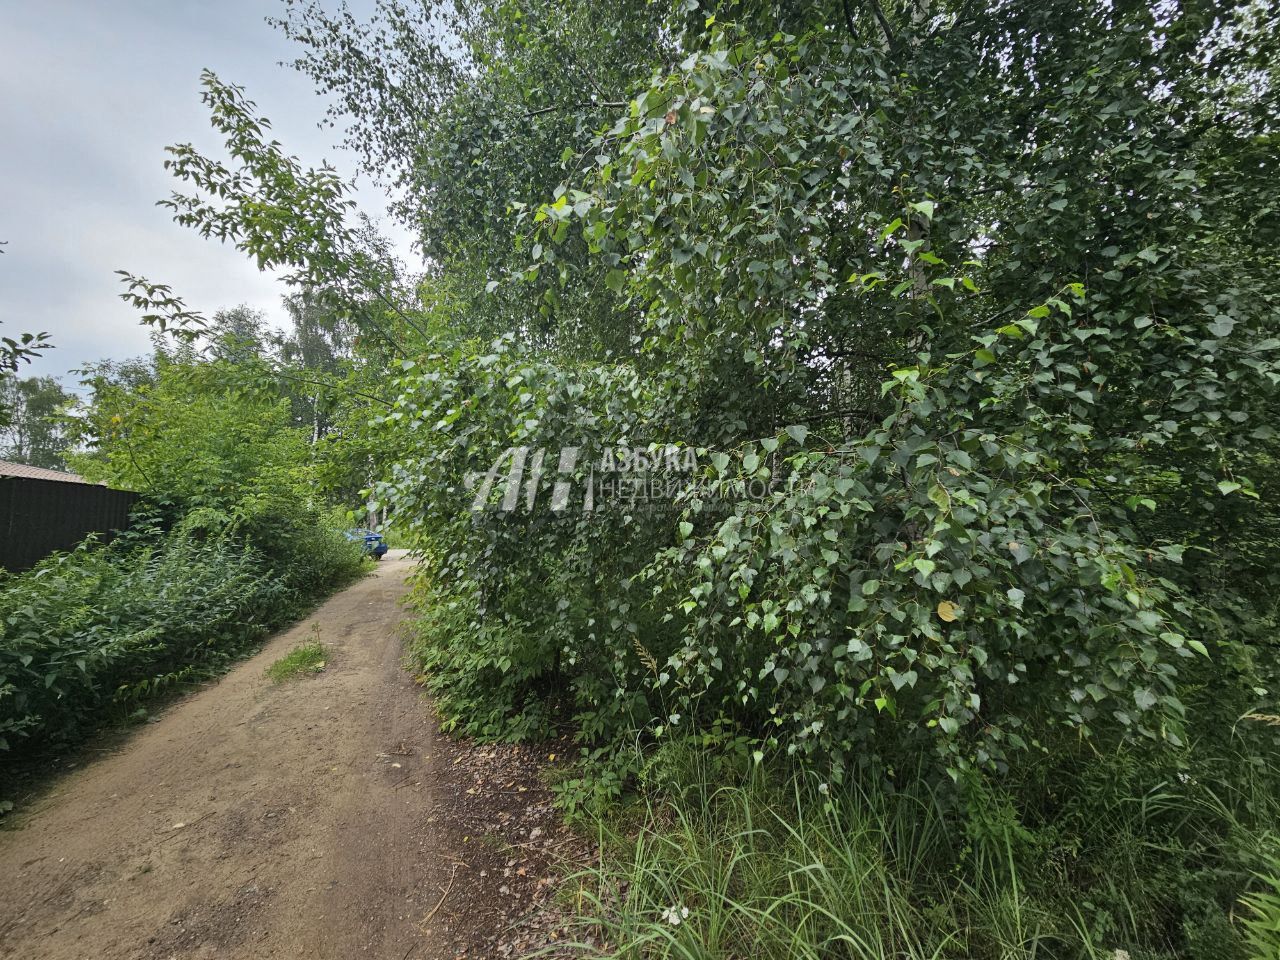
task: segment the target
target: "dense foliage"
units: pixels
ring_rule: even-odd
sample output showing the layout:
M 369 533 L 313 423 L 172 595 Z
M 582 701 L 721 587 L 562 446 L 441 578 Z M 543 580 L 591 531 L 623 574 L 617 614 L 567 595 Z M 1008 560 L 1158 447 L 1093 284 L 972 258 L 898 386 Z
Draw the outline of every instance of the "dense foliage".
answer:
M 979 814 L 958 821 L 945 795 L 920 777 L 898 790 L 818 787 L 811 778 L 777 783 L 708 751 L 667 749 L 647 765 L 645 798 L 626 821 L 602 828 L 607 856 L 572 879 L 583 908 L 581 935 L 609 943 L 617 956 L 655 958 L 744 957 L 934 960 L 938 958 L 1146 958 L 1167 956 L 1271 958 L 1277 954 L 1280 911 L 1273 878 L 1242 904 L 1232 902 L 1255 868 L 1275 870 L 1276 845 L 1267 828 L 1280 812 L 1272 785 L 1278 772 L 1240 754 L 1218 756 L 1199 766 L 1197 777 L 1165 781 L 1139 750 L 1098 758 L 1081 783 L 1041 809 L 1015 812 L 1004 794 L 987 794 Z M 1031 768 L 1021 776 L 1017 793 L 1032 792 L 1046 770 Z
M 194 511 L 168 534 L 144 524 L 105 547 L 90 542 L 68 554 L 57 554 L 27 572 L 0 578 L 0 760 L 66 746 L 108 719 L 128 716 L 157 694 L 214 674 L 264 635 L 294 618 L 315 600 L 362 569 L 360 553 L 337 532 L 317 526 L 312 517 L 272 518 L 269 539 L 249 534 L 210 511 Z
M 1213 709 L 1245 713 L 1269 683 L 1273 580 L 1270 499 L 1280 347 L 1276 326 L 1272 65 L 1263 7 L 972 6 L 965 3 L 846 17 L 842 7 L 789 12 L 775 31 L 769 10 L 742 6 L 674 23 L 679 44 L 633 42 L 616 27 L 582 25 L 568 36 L 540 17 L 468 21 L 475 67 L 418 110 L 429 137 L 412 139 L 414 186 L 431 210 L 469 202 L 477 181 L 454 175 L 469 154 L 494 190 L 481 225 L 444 217 L 422 228 L 444 271 L 424 289 L 449 316 L 447 347 L 407 361 L 387 429 L 415 454 L 385 492 L 414 530 L 433 570 L 442 692 L 489 691 L 457 712 L 472 730 L 493 732 L 495 709 L 528 717 L 560 697 L 593 734 L 727 717 L 760 739 L 841 768 L 931 746 L 951 770 L 1007 768 L 1010 757 L 1070 729 L 1082 737 L 1185 743 L 1188 699 L 1203 693 L 1213 656 Z M 464 482 L 516 445 L 583 448 L 578 480 L 614 446 L 693 446 L 714 482 L 774 481 L 771 495 L 704 498 L 693 484 L 657 510 L 614 502 L 588 516 L 472 516 Z M 636 77 L 635 56 L 656 71 L 629 87 L 625 110 L 594 131 L 563 121 L 572 105 L 522 71 L 533 50 Z M 550 127 L 558 137 L 543 166 L 521 159 L 519 188 L 506 189 L 476 156 Z M 356 56 L 335 66 L 328 46 L 306 61 L 337 87 L 376 82 Z M 356 113 L 379 143 L 392 143 L 397 117 L 374 106 Z M 601 31 L 614 37 L 610 58 L 589 60 Z M 496 231 L 513 238 L 501 259 L 488 253 Z M 523 52 L 494 62 L 487 46 L 512 44 Z M 459 130 L 457 115 L 506 118 Z M 391 18 L 404 54 L 410 27 Z
M 296 330 L 283 334 L 267 330 L 262 317 L 240 307 L 215 315 L 201 344 L 159 342 L 152 357 L 100 364 L 82 371 L 91 394 L 73 419 L 65 420 L 81 449 L 70 455 L 73 467 L 89 479 L 140 493 L 133 527 L 105 546 L 92 539 L 70 553 L 51 556 L 30 571 L 0 576 L 0 761 L 42 756 L 73 743 L 103 722 L 131 715 L 156 694 L 214 674 L 255 642 L 364 569 L 360 550 L 342 535 L 346 511 L 360 503 L 354 492 L 369 481 L 370 461 L 347 467 L 346 440 L 336 425 L 351 416 L 350 405 L 334 398 L 333 383 L 359 374 L 334 353 L 349 351 L 348 337 L 322 335 L 334 325 L 315 307 L 300 312 Z
M 74 397 L 53 377 L 22 377 L 0 374 L 0 458 L 48 469 L 64 469 L 65 455 L 71 443 L 71 433 L 65 418 L 67 408 L 74 403 Z
M 350 224 L 347 190 L 328 167 L 308 168 L 284 153 L 241 90 L 206 74 L 206 98 L 230 160 L 172 147 L 174 216 L 337 302 L 388 372 L 373 417 L 387 462 L 376 491 L 422 559 L 420 661 L 450 725 L 483 736 L 534 735 L 569 721 L 584 744 L 585 776 L 561 787 L 570 806 L 592 791 L 615 797 L 644 774 L 651 750 L 697 737 L 831 790 L 899 791 L 921 781 L 944 813 L 982 831 L 993 809 L 1009 856 L 994 874 L 945 843 L 916 893 L 967 869 L 972 883 L 1018 884 L 1018 866 L 1051 856 L 1062 872 L 1026 871 L 1048 913 L 1075 899 L 1077 935 L 1018 941 L 1019 954 L 1096 955 L 1107 945 L 1153 956 L 1243 956 L 1246 932 L 1225 919 L 1255 870 L 1266 871 L 1267 792 L 1276 786 L 1277 387 L 1280 377 L 1276 242 L 1280 229 L 1275 4 L 1094 2 L 622 3 L 606 18 L 588 3 L 382 3 L 368 24 L 309 2 L 290 2 L 279 25 L 303 46 L 298 66 L 331 95 L 370 171 L 397 189 L 397 211 L 428 254 L 427 275 L 410 283 L 369 230 Z M 131 296 L 160 327 L 186 331 L 202 322 L 163 286 L 127 276 Z M 602 475 L 662 480 L 662 495 L 642 500 L 600 483 Z M 1161 845 L 1177 840 L 1116 875 L 1108 844 Z M 802 955 L 751 938 L 727 940 L 723 954 Z M 1097 907 L 1115 875 L 1126 885 L 1128 917 Z M 975 956 L 1010 956 L 1010 941 L 962 939 Z M 942 923 L 979 931 L 971 899 Z M 1152 816 L 1119 815 L 1132 800 Z M 1232 779 L 1237 756 L 1257 765 Z

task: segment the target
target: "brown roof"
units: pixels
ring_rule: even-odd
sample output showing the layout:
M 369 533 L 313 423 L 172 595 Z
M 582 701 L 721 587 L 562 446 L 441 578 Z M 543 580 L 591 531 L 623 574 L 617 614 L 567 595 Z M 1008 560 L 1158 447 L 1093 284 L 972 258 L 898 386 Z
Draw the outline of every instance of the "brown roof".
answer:
M 93 484 L 81 476 L 65 472 L 46 469 L 8 461 L 0 460 L 0 477 L 9 476 L 23 478 L 86 484 Z

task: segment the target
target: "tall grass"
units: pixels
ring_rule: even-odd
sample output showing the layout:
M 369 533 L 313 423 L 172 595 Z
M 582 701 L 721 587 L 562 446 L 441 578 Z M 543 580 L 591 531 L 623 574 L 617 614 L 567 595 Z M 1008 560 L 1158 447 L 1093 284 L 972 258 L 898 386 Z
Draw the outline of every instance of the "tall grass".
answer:
M 1182 780 L 1144 793 L 1058 796 L 1057 815 L 1045 818 L 1022 800 L 980 784 L 959 804 L 954 790 L 916 778 L 838 788 L 792 777 L 771 777 L 759 765 L 734 777 L 720 760 L 704 756 L 687 761 L 628 812 L 594 819 L 603 850 L 600 862 L 571 878 L 583 924 L 578 947 L 584 954 L 641 960 L 1092 960 L 1190 958 L 1230 960 L 1279 956 L 1258 952 L 1267 923 L 1276 923 L 1275 880 L 1264 861 L 1272 827 L 1280 824 L 1275 767 L 1231 760 L 1236 786 Z M 1255 890 L 1251 926 L 1239 898 Z
M 1241 899 L 1247 913 L 1243 920 L 1244 934 L 1251 956 L 1259 958 L 1280 958 L 1280 842 L 1275 842 L 1266 858 L 1266 870 L 1257 875 L 1260 889 Z

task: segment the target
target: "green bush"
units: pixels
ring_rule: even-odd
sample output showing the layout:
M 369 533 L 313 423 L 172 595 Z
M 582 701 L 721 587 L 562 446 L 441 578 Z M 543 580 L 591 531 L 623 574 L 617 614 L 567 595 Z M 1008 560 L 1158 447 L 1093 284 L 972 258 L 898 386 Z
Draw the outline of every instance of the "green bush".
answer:
M 506 710 L 535 725 L 549 700 L 565 704 L 588 740 L 627 739 L 732 717 L 758 744 L 841 770 L 928 752 L 951 777 L 1013 768 L 1064 727 L 1104 745 L 1136 741 L 1176 752 L 1201 720 L 1189 708 L 1209 662 L 1223 699 L 1237 711 L 1268 708 L 1272 641 L 1249 621 L 1274 622 L 1276 412 L 1280 397 L 1280 338 L 1275 337 L 1274 248 L 1242 225 L 1237 188 L 1270 196 L 1242 128 L 1230 146 L 1203 132 L 1182 136 L 1183 119 L 1222 97 L 1189 53 L 1250 49 L 1258 25 L 1243 17 L 1238 32 L 1178 14 L 1179 47 L 1160 41 L 1148 7 L 1089 5 L 966 7 L 904 25 L 920 58 L 886 65 L 819 4 L 783 30 L 746 12 L 672 33 L 682 56 L 658 65 L 612 125 L 564 149 L 564 182 L 511 208 L 518 269 L 484 265 L 485 289 L 523 297 L 563 339 L 528 335 L 524 319 L 496 340 L 480 336 L 462 308 L 447 317 L 461 333 L 404 362 L 381 426 L 404 461 L 381 492 L 429 564 L 432 582 L 475 615 L 433 650 L 466 647 L 480 697 L 458 720 Z M 698 465 L 657 508 L 615 502 L 553 516 L 544 504 L 561 478 L 578 493 L 621 450 L 670 446 L 698 453 Z M 491 469 L 512 447 L 547 451 L 540 502 L 472 513 L 465 478 Z M 1028 77 L 998 69 L 1010 35 L 1038 38 Z M 1117 124 L 1103 121 L 1082 79 L 1111 92 Z M 618 351 L 587 346 L 625 322 L 634 336 Z M 555 457 L 568 446 L 580 451 L 573 478 L 557 477 Z M 926 119 L 922 103 L 949 105 Z M 587 291 L 615 298 L 587 305 Z
M 354 575 L 363 565 L 358 550 L 337 532 L 316 525 L 299 513 L 245 524 L 211 511 L 195 511 L 167 534 L 144 524 L 105 547 L 90 540 L 70 553 L 54 555 L 29 571 L 0 579 L 0 758 L 71 744 L 106 718 L 124 713 L 168 687 L 213 674 L 262 636 L 293 618 L 326 591 Z

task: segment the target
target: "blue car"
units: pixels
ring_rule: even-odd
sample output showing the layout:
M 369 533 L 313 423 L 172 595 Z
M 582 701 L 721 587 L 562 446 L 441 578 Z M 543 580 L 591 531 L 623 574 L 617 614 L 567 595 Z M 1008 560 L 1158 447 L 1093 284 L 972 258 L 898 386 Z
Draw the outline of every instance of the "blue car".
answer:
M 371 556 L 376 560 L 380 560 L 389 551 L 382 534 L 363 528 L 354 528 L 344 533 L 348 540 L 361 543 L 363 551 L 366 556 Z

